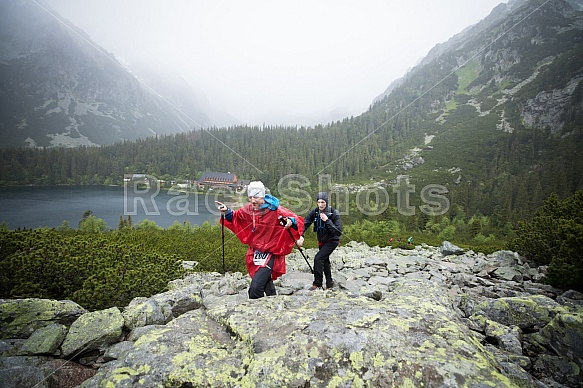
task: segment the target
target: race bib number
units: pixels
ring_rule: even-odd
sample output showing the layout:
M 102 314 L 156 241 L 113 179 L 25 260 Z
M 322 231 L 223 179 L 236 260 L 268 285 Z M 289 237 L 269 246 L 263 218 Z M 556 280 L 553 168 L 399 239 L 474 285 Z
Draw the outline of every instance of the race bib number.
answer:
M 255 265 L 260 266 L 264 266 L 266 262 L 270 257 L 272 253 L 266 252 L 255 251 L 254 254 L 253 261 Z

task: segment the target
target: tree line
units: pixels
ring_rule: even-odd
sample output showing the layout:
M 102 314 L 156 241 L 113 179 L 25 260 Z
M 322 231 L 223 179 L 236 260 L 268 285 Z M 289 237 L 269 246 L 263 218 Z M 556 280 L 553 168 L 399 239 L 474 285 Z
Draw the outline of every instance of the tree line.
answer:
M 493 217 L 495 225 L 502 227 L 508 222 L 528 219 L 545 198 L 554 193 L 564 198 L 583 187 L 581 150 L 583 146 L 583 134 L 579 127 L 566 138 L 554 137 L 542 130 L 523 131 L 505 134 L 492 130 L 491 124 L 482 118 L 466 117 L 462 123 L 442 130 L 433 141 L 434 149 L 422 152 L 424 163 L 408 172 L 399 167 L 399 161 L 408 149 L 423 141 L 414 139 L 432 131 L 424 123 L 405 120 L 391 130 L 383 128 L 371 133 L 383 120 L 370 118 L 353 118 L 318 128 L 264 127 L 238 127 L 197 131 L 99 147 L 39 149 L 23 148 L 0 148 L 0 185 L 58 185 L 62 184 L 91 185 L 122 185 L 124 174 L 143 173 L 167 180 L 196 179 L 205 171 L 234 172 L 239 178 L 264 181 L 270 188 L 276 189 L 278 180 L 287 174 L 300 174 L 307 177 L 312 185 L 306 190 L 316 190 L 319 175 L 328 173 L 334 183 L 356 183 L 365 185 L 375 181 L 393 182 L 398 174 L 409 174 L 417 187 L 435 182 L 448 188 L 453 210 L 461 209 L 468 215 L 487 215 Z M 456 182 L 458 175 L 448 172 L 448 168 L 459 166 L 461 179 Z

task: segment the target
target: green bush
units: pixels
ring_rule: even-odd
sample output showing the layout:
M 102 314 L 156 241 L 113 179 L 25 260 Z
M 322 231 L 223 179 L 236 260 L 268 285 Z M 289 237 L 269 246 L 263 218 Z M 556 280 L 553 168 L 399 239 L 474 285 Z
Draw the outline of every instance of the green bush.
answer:
M 73 230 L 60 231 L 52 229 L 42 229 L 15 231 L 0 228 L 0 298 L 27 298 L 70 299 L 89 309 L 102 309 L 114 306 L 124 306 L 137 296 L 150 296 L 164 291 L 169 281 L 182 277 L 185 273 L 181 261 L 198 261 L 197 271 L 223 272 L 221 231 L 220 226 L 207 224 L 202 227 L 186 228 L 175 228 L 168 230 L 154 228 L 138 229 L 124 228 L 118 231 L 100 232 Z M 230 272 L 245 272 L 245 248 L 230 231 L 225 231 L 225 252 L 224 269 Z
M 566 290 L 571 289 L 583 292 L 583 256 L 580 251 L 583 244 L 583 191 L 578 191 L 572 196 L 561 202 L 556 194 L 551 195 L 537 211 L 531 221 L 519 223 L 516 233 L 517 237 L 509 243 L 509 249 L 514 250 L 536 265 L 548 265 L 547 282 L 553 286 Z
M 341 239 L 343 242 L 354 241 L 364 242 L 371 246 L 385 246 L 389 244 L 389 240 L 392 236 L 396 240 L 399 236 L 401 232 L 397 221 L 381 221 L 373 222 L 365 219 L 365 220 L 358 221 L 350 225 L 344 225 Z

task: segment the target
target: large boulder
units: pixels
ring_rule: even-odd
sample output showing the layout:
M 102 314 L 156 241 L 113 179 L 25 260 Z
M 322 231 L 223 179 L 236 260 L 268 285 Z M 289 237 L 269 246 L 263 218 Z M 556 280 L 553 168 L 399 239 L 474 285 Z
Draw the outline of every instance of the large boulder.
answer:
M 97 350 L 104 351 L 110 345 L 119 342 L 124 324 L 123 316 L 117 307 L 104 310 L 86 313 L 80 317 L 72 324 L 66 337 L 61 347 L 62 351 L 64 357 L 75 357 L 82 353 L 90 352 L 92 350 Z
M 67 326 L 88 311 L 76 303 L 68 300 L 61 301 L 30 298 L 32 299 L 18 299 L 12 300 L 6 299 L 0 300 L 0 338 L 4 339 L 17 338 L 28 338 L 35 330 L 54 323 L 59 323 Z
M 452 255 L 461 255 L 465 252 L 464 251 L 463 249 L 453 244 L 448 241 L 443 241 L 441 246 L 440 249 L 440 253 L 445 256 Z
M 195 310 L 186 313 L 164 326 L 150 326 L 135 329 L 128 339 L 130 345 L 119 354 L 119 359 L 112 361 L 101 367 L 95 377 L 84 382 L 82 387 L 99 387 L 108 386 L 123 387 L 144 386 L 148 387 L 161 386 L 194 386 L 233 386 L 244 377 L 252 355 L 247 344 L 230 334 L 225 328 L 201 310 Z
M 571 359 L 576 360 L 578 364 L 583 366 L 583 312 L 576 313 L 564 312 L 556 315 L 540 332 L 543 338 L 545 338 L 549 347 L 553 349 L 557 354 L 561 354 Z
M 550 322 L 558 313 L 567 311 L 567 309 L 548 297 L 541 295 L 521 297 L 507 297 L 490 300 L 482 303 L 476 306 L 474 314 L 483 315 L 496 322 L 509 326 L 517 326 L 523 329 L 538 327 L 542 327 Z
M 50 355 L 56 353 L 66 336 L 68 331 L 67 327 L 58 323 L 53 323 L 38 329 L 23 343 L 18 353 L 21 355 L 41 355 L 45 354 Z
M 133 299 L 130 303 L 124 310 L 122 314 L 124 319 L 124 324 L 129 330 L 139 327 L 158 324 L 164 324 L 171 320 L 172 316 L 172 312 L 168 305 L 159 303 L 154 299 L 141 297 Z

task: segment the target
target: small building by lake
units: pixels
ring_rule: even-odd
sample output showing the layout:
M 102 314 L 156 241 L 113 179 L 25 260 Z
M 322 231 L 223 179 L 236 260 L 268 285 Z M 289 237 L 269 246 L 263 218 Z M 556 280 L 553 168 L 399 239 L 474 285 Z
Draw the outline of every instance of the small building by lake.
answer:
M 225 173 L 219 172 L 204 172 L 198 182 L 199 189 L 210 188 L 227 188 L 233 190 L 240 190 L 245 187 L 248 182 L 249 181 L 239 180 L 236 174 L 229 172 Z

